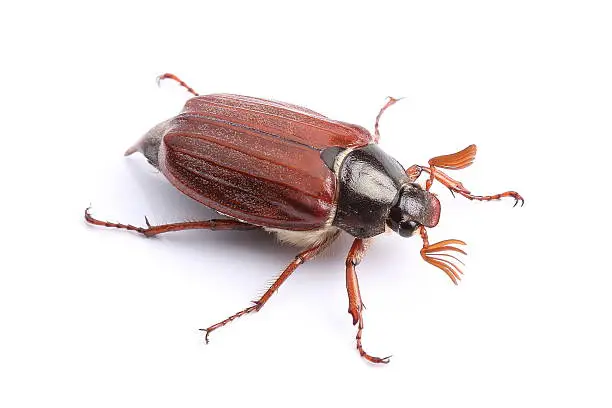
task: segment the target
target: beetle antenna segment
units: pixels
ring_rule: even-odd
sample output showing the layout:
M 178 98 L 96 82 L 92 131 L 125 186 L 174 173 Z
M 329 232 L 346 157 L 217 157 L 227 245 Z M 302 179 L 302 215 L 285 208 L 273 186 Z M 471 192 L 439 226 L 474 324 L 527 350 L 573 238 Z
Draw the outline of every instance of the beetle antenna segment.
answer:
M 238 312 L 222 321 L 215 324 L 205 329 L 199 329 L 205 332 L 205 341 L 207 345 L 209 342 L 209 337 L 210 333 L 217 329 L 226 325 L 232 321 L 240 317 L 250 313 L 259 311 L 270 298 L 296 269 L 305 262 L 312 259 L 326 248 L 338 237 L 339 233 L 336 233 L 327 240 L 304 251 L 298 254 L 290 264 L 285 269 L 274 282 L 258 300 L 252 301 L 253 305 Z
M 349 307 L 348 311 L 351 315 L 353 319 L 353 325 L 358 325 L 358 330 L 356 336 L 356 347 L 361 356 L 370 362 L 387 364 L 390 360 L 391 356 L 381 358 L 370 355 L 363 349 L 362 342 L 362 334 L 364 326 L 363 319 L 363 311 L 365 308 L 361 298 L 358 281 L 356 273 L 356 267 L 362 259 L 366 249 L 366 241 L 363 239 L 355 239 L 346 260 L 346 284 L 349 300 Z
M 404 98 L 394 98 L 390 96 L 389 96 L 387 101 L 385 104 L 381 109 L 376 117 L 374 129 L 375 129 L 374 143 L 378 143 L 380 138 L 379 127 L 379 122 L 382 115 L 385 110 L 399 101 Z
M 456 170 L 465 168 L 471 165 L 475 158 L 477 150 L 477 146 L 473 144 L 458 152 L 447 155 L 438 156 L 429 160 L 429 170 L 430 176 L 426 183 L 426 190 L 429 191 L 436 175 L 436 167 Z
M 423 247 L 420 252 L 423 259 L 429 263 L 445 272 L 456 286 L 461 278 L 459 274 L 463 274 L 460 268 L 451 260 L 440 258 L 443 257 L 450 257 L 456 260 L 460 263 L 464 265 L 462 261 L 450 254 L 442 253 L 448 251 L 452 251 L 467 255 L 467 253 L 453 245 L 467 245 L 463 241 L 454 239 L 446 240 L 430 245 L 428 240 L 428 236 L 425 227 L 421 226 L 419 230 L 423 243 Z
M 165 79 L 171 79 L 177 82 L 189 92 L 195 96 L 199 96 L 199 95 L 196 91 L 175 75 L 170 73 L 166 73 L 161 75 L 160 75 L 156 78 L 156 82 L 159 87 L 161 82 L 161 81 Z

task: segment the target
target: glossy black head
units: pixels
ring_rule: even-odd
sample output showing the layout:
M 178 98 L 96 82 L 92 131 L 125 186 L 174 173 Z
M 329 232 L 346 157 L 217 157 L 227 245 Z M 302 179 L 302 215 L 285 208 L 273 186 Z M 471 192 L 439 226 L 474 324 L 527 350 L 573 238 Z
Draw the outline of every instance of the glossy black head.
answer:
M 409 237 L 421 226 L 432 227 L 436 226 L 439 220 L 440 212 L 440 204 L 436 196 L 422 189 L 422 187 L 415 183 L 410 183 L 401 189 L 397 202 L 391 209 L 387 221 L 387 225 L 393 230 L 397 232 L 403 237 Z

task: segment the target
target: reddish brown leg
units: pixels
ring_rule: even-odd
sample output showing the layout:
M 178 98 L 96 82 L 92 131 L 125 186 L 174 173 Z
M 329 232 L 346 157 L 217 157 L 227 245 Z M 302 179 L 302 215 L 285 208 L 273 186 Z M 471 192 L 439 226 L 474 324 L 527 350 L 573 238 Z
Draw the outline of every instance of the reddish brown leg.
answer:
M 416 165 L 411 166 L 406 172 L 411 181 L 415 180 L 420 176 L 423 171 L 429 174 L 429 178 L 426 182 L 426 190 L 430 190 L 434 179 L 437 180 L 449 189 L 454 196 L 455 192 L 471 200 L 486 201 L 496 200 L 505 197 L 511 197 L 515 199 L 514 207 L 520 201 L 522 207 L 524 200 L 520 194 L 514 191 L 509 191 L 489 196 L 474 195 L 460 182 L 455 180 L 437 168 L 442 168 L 455 170 L 467 167 L 473 163 L 476 153 L 476 145 L 471 145 L 461 151 L 453 154 L 435 157 L 429 160 L 429 167 Z
M 397 99 L 389 96 L 388 100 L 385 104 L 381 109 L 376 117 L 374 129 L 375 129 L 374 142 L 378 143 L 380 138 L 379 127 L 379 122 L 382 115 L 385 110 L 397 102 L 403 98 L 401 98 Z
M 221 327 L 242 316 L 250 313 L 259 311 L 263 306 L 278 289 L 295 270 L 299 266 L 305 262 L 313 258 L 333 242 L 339 234 L 337 233 L 320 244 L 310 248 L 298 254 L 295 258 L 286 268 L 275 281 L 267 290 L 261 298 L 256 301 L 253 301 L 254 305 L 240 311 L 224 320 L 205 329 L 199 329 L 206 332 L 205 341 L 208 345 L 209 340 L 209 336 L 211 332 Z
M 183 81 L 175 75 L 170 73 L 166 73 L 161 75 L 156 78 L 157 84 L 159 85 L 162 80 L 167 79 L 171 79 L 177 82 L 189 92 L 195 96 L 199 96 L 199 95 L 194 89 L 190 87 Z
M 470 191 L 465 188 L 461 182 L 456 181 L 441 171 L 437 170 L 435 178 L 448 188 L 452 193 L 455 192 L 471 200 L 486 201 L 497 200 L 506 197 L 510 197 L 514 198 L 515 202 L 513 206 L 514 207 L 520 202 L 522 207 L 524 204 L 524 199 L 518 192 L 512 191 L 508 191 L 492 195 L 483 196 L 481 195 L 473 195 Z
M 145 217 L 147 228 L 138 227 L 127 224 L 113 223 L 98 220 L 92 217 L 88 207 L 85 211 L 85 219 L 88 223 L 106 227 L 123 229 L 137 232 L 149 237 L 163 233 L 175 231 L 194 229 L 204 229 L 216 231 L 219 230 L 248 230 L 259 229 L 260 227 L 229 219 L 221 219 L 204 221 L 188 222 L 151 226 L 147 218 Z
M 355 239 L 346 260 L 346 284 L 349 300 L 349 307 L 348 311 L 352 316 L 354 325 L 358 324 L 358 329 L 356 337 L 356 347 L 362 357 L 373 363 L 388 363 L 391 356 L 381 358 L 372 356 L 365 352 L 363 348 L 361 339 L 364 326 L 362 313 L 364 308 L 360 293 L 358 281 L 356 273 L 356 267 L 361 261 L 364 255 L 366 249 L 367 241 L 363 239 Z
M 506 197 L 511 197 L 515 199 L 514 207 L 521 201 L 521 208 L 524 204 L 524 199 L 518 192 L 512 191 L 505 191 L 507 192 L 500 193 L 493 195 L 488 196 L 472 195 L 473 194 L 458 192 L 462 195 L 470 200 L 485 201 L 497 200 Z

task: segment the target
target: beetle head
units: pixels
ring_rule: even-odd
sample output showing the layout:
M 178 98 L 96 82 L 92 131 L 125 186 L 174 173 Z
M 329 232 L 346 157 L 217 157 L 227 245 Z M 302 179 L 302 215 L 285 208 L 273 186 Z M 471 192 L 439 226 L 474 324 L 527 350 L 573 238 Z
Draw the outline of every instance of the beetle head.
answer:
M 389 227 L 404 237 L 410 237 L 420 226 L 431 227 L 435 227 L 438 223 L 440 215 L 440 203 L 436 196 L 425 190 L 419 185 L 415 183 L 410 183 L 402 188 L 396 203 L 391 209 L 386 222 Z

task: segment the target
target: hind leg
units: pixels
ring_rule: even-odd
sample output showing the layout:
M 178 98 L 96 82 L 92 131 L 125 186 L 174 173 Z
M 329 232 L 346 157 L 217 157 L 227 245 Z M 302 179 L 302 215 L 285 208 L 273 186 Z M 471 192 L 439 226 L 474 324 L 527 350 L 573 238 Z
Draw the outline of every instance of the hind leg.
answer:
M 88 207 L 85 211 L 85 221 L 91 224 L 111 228 L 118 228 L 137 232 L 149 237 L 168 232 L 195 229 L 204 229 L 216 231 L 221 230 L 249 230 L 260 229 L 261 227 L 230 219 L 218 219 L 203 221 L 175 223 L 152 226 L 145 216 L 146 228 L 138 227 L 128 224 L 114 223 L 103 221 L 93 218 Z

